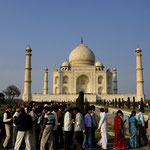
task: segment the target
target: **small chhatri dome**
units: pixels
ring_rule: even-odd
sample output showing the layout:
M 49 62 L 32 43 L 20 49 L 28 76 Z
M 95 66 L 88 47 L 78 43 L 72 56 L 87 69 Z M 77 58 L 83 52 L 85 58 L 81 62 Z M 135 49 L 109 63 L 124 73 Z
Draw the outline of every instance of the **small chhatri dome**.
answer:
M 47 69 L 49 68 L 45 67 L 45 71 L 49 70 Z
M 95 56 L 93 52 L 92 53 L 92 49 L 91 51 L 87 46 L 83 44 L 83 40 L 81 37 L 81 44 L 78 46 L 73 50 L 72 51 L 70 54 L 69 59 L 70 64 L 74 66 L 90 65 L 94 65 L 95 60 Z
M 30 50 L 31 52 L 31 49 L 30 44 L 26 49 L 28 52 Z
M 62 67 L 69 67 L 70 65 L 68 61 L 67 60 L 62 63 Z
M 104 65 L 99 61 L 98 60 L 95 64 L 96 67 L 102 67 Z
M 115 68 L 113 68 L 113 71 L 116 72 L 118 70 Z
M 141 48 L 137 48 L 136 51 L 138 53 L 140 53 L 142 51 Z

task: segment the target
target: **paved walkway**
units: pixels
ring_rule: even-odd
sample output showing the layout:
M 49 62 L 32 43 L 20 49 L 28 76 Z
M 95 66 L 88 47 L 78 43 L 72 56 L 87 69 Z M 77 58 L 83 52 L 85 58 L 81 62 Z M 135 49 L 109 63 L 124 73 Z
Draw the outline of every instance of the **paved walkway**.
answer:
M 127 149 L 130 150 L 138 150 L 136 149 L 143 150 L 150 150 L 150 147 L 140 147 L 142 148 L 132 149 Z M 113 148 L 112 149 L 113 145 L 114 144 L 110 143 L 108 145 L 109 150 L 112 150 Z M 92 150 L 101 150 L 98 148 L 92 148 Z M 0 150 L 7 150 L 5 149 L 4 149 L 1 147 L 0 146 Z M 13 148 L 11 149 L 6 149 L 9 150 L 13 150 Z M 24 149 L 19 149 L 22 150 L 26 150 Z M 65 150 L 63 149 L 58 149 L 61 150 Z

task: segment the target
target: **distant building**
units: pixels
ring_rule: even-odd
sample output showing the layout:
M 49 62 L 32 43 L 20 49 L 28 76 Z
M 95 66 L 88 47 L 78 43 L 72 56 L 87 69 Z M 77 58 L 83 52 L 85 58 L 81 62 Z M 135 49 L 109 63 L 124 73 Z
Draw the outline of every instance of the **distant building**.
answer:
M 82 43 L 74 49 L 71 53 L 69 57 L 69 61 L 67 61 L 67 60 L 62 63 L 60 71 L 55 68 L 54 67 L 53 78 L 53 93 L 56 94 L 76 94 L 83 90 L 84 93 L 101 94 L 111 94 L 113 93 L 112 88 L 112 73 L 110 69 L 106 69 L 100 61 L 95 62 L 95 56 L 93 52 L 86 46 Z
M 44 85 L 43 94 L 32 94 L 31 91 L 31 62 L 32 51 L 29 46 L 26 50 L 26 59 L 25 74 L 24 89 L 23 100 L 28 101 L 34 100 L 35 101 L 50 101 L 54 100 L 59 101 L 75 101 L 80 91 L 83 91 L 88 101 L 93 102 L 103 99 L 107 100 L 120 99 L 128 100 L 128 96 L 131 100 L 135 97 L 136 101 L 144 100 L 143 77 L 143 71 L 141 57 L 142 56 L 140 47 L 136 49 L 137 67 L 137 94 L 118 94 L 117 83 L 117 68 L 108 68 L 103 65 L 99 60 L 97 61 L 95 60 L 95 56 L 91 49 L 89 49 L 85 44 L 84 46 L 82 38 L 81 40 L 81 44 L 74 49 L 70 54 L 69 61 L 64 61 L 59 70 L 54 66 L 53 73 L 53 94 L 48 94 L 48 67 L 45 68 L 44 79 Z

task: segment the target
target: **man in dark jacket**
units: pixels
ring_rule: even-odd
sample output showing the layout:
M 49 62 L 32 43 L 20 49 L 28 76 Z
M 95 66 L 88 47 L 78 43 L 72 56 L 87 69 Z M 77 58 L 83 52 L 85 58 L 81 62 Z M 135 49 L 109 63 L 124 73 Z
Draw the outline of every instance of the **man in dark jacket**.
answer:
M 16 140 L 14 150 L 19 150 L 20 147 L 22 142 L 23 138 L 25 139 L 26 148 L 27 150 L 31 150 L 31 146 L 30 139 L 31 134 L 30 133 L 32 129 L 32 120 L 31 116 L 26 113 L 25 112 L 24 108 L 21 108 L 19 112 L 20 116 L 19 114 L 19 117 L 15 120 L 14 121 L 18 128 L 18 131 Z

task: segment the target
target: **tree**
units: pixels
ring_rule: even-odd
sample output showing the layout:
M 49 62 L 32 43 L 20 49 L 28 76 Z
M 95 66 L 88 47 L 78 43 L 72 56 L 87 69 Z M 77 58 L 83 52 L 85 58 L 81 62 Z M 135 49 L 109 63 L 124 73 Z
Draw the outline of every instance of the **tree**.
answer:
M 19 89 L 15 86 L 13 85 L 11 85 L 7 87 L 6 90 L 3 91 L 4 95 L 5 95 L 7 100 L 8 100 L 9 103 L 11 103 L 11 100 L 12 102 L 15 97 L 19 97 L 21 93 Z
M 115 97 L 115 106 L 117 109 L 117 99 Z
M 114 108 L 114 98 L 112 101 L 112 105 Z
M 106 104 L 106 102 L 104 98 L 104 107 Z
M 3 103 L 5 98 L 5 95 L 2 93 L 0 93 L 0 103 Z
M 79 109 L 82 114 L 84 113 L 84 94 L 81 90 L 81 92 L 79 92 L 79 95 L 77 99 L 76 100 L 76 105 Z
M 133 97 L 133 108 L 134 110 L 136 106 L 135 103 L 135 97 Z
M 128 96 L 127 104 L 129 110 L 130 108 L 130 98 Z
M 109 101 L 107 101 L 107 106 L 109 106 Z
M 118 103 L 118 107 L 121 108 L 121 101 L 119 97 Z
M 124 99 L 122 97 L 122 108 L 124 108 Z

